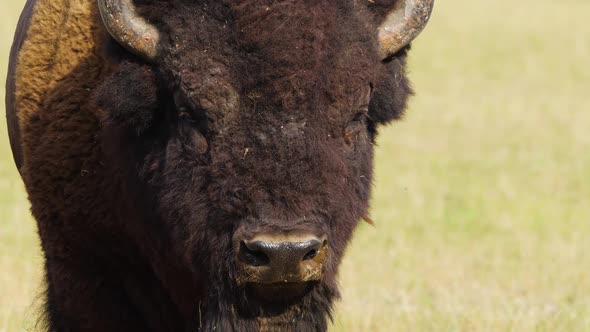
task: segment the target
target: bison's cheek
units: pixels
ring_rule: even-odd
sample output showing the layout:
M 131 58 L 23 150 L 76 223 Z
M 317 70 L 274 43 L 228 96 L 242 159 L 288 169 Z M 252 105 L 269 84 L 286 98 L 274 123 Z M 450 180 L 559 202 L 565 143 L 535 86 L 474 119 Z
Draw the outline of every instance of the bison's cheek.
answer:
M 354 231 L 362 219 L 368 216 L 369 212 L 369 201 L 371 188 L 372 174 L 372 150 L 368 143 L 362 142 L 366 147 L 359 146 L 356 150 L 354 157 L 349 156 L 349 176 L 341 180 L 342 184 L 339 188 L 332 191 L 332 195 L 330 195 L 328 204 L 331 208 L 331 213 L 329 221 L 329 232 L 331 239 L 331 255 L 328 260 L 326 276 L 328 277 L 336 275 L 346 248 L 353 239 L 353 235 Z M 326 282 L 333 282 L 336 280 L 333 279 Z
M 170 254 L 179 258 L 184 265 L 192 269 L 197 260 L 201 268 L 206 265 L 203 262 L 210 252 L 208 241 L 209 230 L 207 220 L 211 207 L 207 194 L 208 183 L 206 174 L 206 166 L 199 162 L 181 138 L 179 135 L 170 137 L 165 141 L 149 141 L 145 139 L 132 144 L 135 149 L 131 151 L 124 151 L 125 156 L 134 155 L 134 161 L 128 164 L 135 170 L 136 184 L 134 184 L 141 198 L 137 205 L 139 209 L 153 211 L 153 215 L 144 221 L 143 227 L 149 228 L 154 235 L 155 240 L 163 244 Z M 142 152 L 142 145 L 148 145 L 150 150 L 146 153 Z

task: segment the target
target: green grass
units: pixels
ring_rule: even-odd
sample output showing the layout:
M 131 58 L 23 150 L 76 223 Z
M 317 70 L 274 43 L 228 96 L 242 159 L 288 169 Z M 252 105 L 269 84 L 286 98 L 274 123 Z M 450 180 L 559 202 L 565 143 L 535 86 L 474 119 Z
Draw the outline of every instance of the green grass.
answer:
M 411 56 L 410 72 L 416 91 L 406 118 L 382 131 L 379 141 L 372 215 L 377 227 L 360 226 L 340 270 L 343 300 L 338 304 L 333 331 L 590 331 L 590 92 L 590 3 L 586 0 L 499 0 L 493 1 L 439 0 L 430 25 L 414 46 Z M 38 240 L 25 195 L 11 158 L 7 138 L 0 141 L 0 331 L 21 331 L 35 322 L 35 305 L 42 286 Z M 1 77 L 5 76 L 8 48 L 22 0 L 0 4 Z M 2 121 L 0 136 L 5 137 L 6 127 Z

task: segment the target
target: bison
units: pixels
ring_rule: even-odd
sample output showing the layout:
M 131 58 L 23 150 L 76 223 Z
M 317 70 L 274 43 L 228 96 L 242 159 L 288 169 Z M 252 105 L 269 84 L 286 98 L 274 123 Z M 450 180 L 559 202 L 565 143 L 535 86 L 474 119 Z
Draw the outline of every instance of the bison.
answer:
M 409 44 L 427 24 L 433 5 L 432 0 L 28 0 L 17 29 L 11 54 L 7 91 L 7 116 L 11 146 L 36 219 L 44 257 L 46 289 L 43 320 L 50 331 L 326 331 L 333 302 L 339 297 L 336 276 L 346 246 L 358 222 L 367 216 L 372 177 L 373 150 L 379 126 L 401 117 L 411 90 L 404 70 Z

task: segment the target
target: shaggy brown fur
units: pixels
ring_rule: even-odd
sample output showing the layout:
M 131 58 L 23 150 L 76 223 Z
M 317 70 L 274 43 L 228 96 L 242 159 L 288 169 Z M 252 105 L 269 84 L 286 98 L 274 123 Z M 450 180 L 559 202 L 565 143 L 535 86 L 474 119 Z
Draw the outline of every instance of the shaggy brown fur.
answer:
M 393 0 L 370 5 L 365 0 L 238 0 L 135 0 L 140 13 L 158 27 L 165 38 L 156 64 L 152 66 L 124 51 L 109 38 L 101 25 L 94 0 L 37 0 L 25 39 L 18 53 L 14 112 L 18 115 L 23 162 L 22 173 L 38 226 L 46 261 L 48 330 L 53 331 L 325 331 L 333 300 L 337 299 L 336 273 L 345 248 L 358 221 L 367 214 L 372 168 L 372 151 L 378 125 L 400 117 L 410 91 L 405 75 L 405 50 L 383 63 L 379 57 L 376 36 L 378 24 Z M 329 237 L 330 249 L 323 280 L 310 286 L 308 293 L 292 302 L 267 303 L 236 283 L 237 275 L 231 243 L 235 234 L 297 230 Z

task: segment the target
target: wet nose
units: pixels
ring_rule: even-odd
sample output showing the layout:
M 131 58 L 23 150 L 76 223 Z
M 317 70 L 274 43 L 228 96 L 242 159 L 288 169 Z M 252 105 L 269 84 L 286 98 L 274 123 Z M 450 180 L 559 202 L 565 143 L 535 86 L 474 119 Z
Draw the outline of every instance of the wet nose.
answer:
M 288 237 L 280 236 L 264 235 L 240 241 L 237 256 L 247 282 L 271 283 L 280 282 L 301 282 L 318 280 L 321 276 L 326 257 L 328 246 L 327 240 L 313 236 L 296 236 Z
M 300 262 L 313 259 L 318 253 L 321 248 L 321 241 L 318 239 L 311 239 L 304 242 L 279 242 L 279 243 L 260 241 L 247 241 L 242 242 L 240 250 L 240 257 L 244 263 L 254 266 L 259 266 L 268 265 L 272 267 L 290 269 L 298 266 Z

